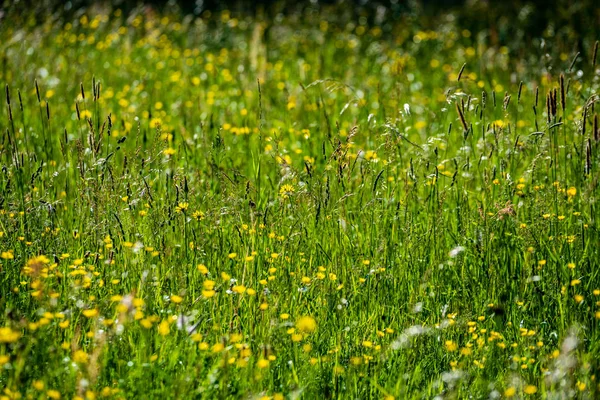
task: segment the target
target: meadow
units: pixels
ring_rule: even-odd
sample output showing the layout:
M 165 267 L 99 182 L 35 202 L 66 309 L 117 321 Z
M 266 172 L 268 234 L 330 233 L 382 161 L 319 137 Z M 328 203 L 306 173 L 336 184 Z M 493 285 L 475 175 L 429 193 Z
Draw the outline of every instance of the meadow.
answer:
M 415 16 L 383 19 L 314 10 L 273 16 L 250 16 L 225 10 L 189 17 L 174 9 L 138 8 L 131 10 L 98 7 L 60 15 L 11 15 L 0 23 L 0 81 L 5 99 L 0 110 L 0 399 L 78 399 L 175 398 L 322 399 L 597 398 L 600 394 L 600 241 L 598 208 L 600 159 L 598 28 L 581 38 L 556 31 L 517 46 L 495 40 L 489 30 L 472 31 L 448 14 L 427 27 Z

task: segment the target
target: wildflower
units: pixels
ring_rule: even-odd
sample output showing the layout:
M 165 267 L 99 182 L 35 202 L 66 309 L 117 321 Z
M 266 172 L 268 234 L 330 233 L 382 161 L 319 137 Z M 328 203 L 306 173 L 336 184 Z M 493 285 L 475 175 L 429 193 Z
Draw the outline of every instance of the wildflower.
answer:
M 153 324 L 152 325 L 152 320 L 148 318 L 145 318 L 140 320 L 140 325 L 146 329 L 148 329 L 152 328 Z
M 511 398 L 515 396 L 516 392 L 516 388 L 514 387 L 508 387 L 504 392 L 504 397 L 509 398 Z
M 246 287 L 243 285 L 235 285 L 234 287 L 233 285 L 232 291 L 235 293 L 242 294 L 246 292 Z
M 449 352 L 453 352 L 457 350 L 458 349 L 458 345 L 454 342 L 452 340 L 449 340 L 445 341 L 445 347 Z
M 198 348 L 203 351 L 208 350 L 209 346 L 209 344 L 205 342 L 201 342 L 200 344 L 199 342 Z
M 21 337 L 21 333 L 16 331 L 14 331 L 9 327 L 4 327 L 0 328 L 0 343 L 11 343 L 15 342 Z
M 290 196 L 295 192 L 295 187 L 289 184 L 285 184 L 280 187 L 279 193 L 282 199 L 286 199 Z
M 158 326 L 158 333 L 162 336 L 166 336 L 170 333 L 170 329 L 169 324 L 167 320 L 163 320 Z
M 175 207 L 175 211 L 178 213 L 186 213 L 184 212 L 188 209 L 189 205 L 187 202 L 181 202 Z
M 94 308 L 95 309 L 87 309 L 82 312 L 85 317 L 89 318 L 93 318 L 99 315 L 99 313 L 98 309 Z
M 268 367 L 270 363 L 270 361 L 264 358 L 257 361 L 257 367 L 263 369 Z
M 171 302 L 178 304 L 182 302 L 183 300 L 182 296 L 174 295 L 170 297 Z
M 199 264 L 198 266 L 197 264 L 197 270 L 204 275 L 207 275 L 208 273 L 209 272 L 207 267 L 203 264 Z
M 375 163 L 378 159 L 378 156 L 376 152 L 372 150 L 369 150 L 364 153 L 364 159 L 367 161 L 375 161 Z
M 12 250 L 7 251 L 3 252 L 0 254 L 0 258 L 5 259 L 14 259 L 14 254 Z
M 524 393 L 530 395 L 537 393 L 537 387 L 533 385 L 527 385 L 523 390 Z
M 317 323 L 316 323 L 315 319 L 309 316 L 304 316 L 299 318 L 296 322 L 296 328 L 300 331 L 304 333 L 311 333 L 315 331 L 317 327 Z
M 89 357 L 87 353 L 85 351 L 81 350 L 77 350 L 73 355 L 73 361 L 80 364 L 86 364 L 88 361 Z
M 59 391 L 55 390 L 48 390 L 46 393 L 46 394 L 50 399 L 57 400 L 61 398 L 61 395 Z

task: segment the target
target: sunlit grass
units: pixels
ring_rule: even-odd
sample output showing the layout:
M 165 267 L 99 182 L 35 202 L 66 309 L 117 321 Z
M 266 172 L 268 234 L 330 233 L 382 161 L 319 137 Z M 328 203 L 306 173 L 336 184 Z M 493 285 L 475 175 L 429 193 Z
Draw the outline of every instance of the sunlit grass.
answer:
M 1 109 L 0 238 L 0 385 L 6 398 L 420 398 L 598 396 L 600 296 L 597 209 L 600 129 L 597 122 L 598 78 L 593 36 L 584 38 L 585 52 L 551 45 L 543 62 L 517 58 L 508 47 L 493 46 L 449 20 L 432 30 L 398 22 L 389 31 L 363 21 L 345 21 L 328 14 L 260 21 L 223 12 L 196 19 L 144 11 L 126 15 L 118 10 L 85 12 L 71 20 L 49 19 L 41 25 L 25 22 L 0 24 L 1 81 L 6 87 L 6 107 Z

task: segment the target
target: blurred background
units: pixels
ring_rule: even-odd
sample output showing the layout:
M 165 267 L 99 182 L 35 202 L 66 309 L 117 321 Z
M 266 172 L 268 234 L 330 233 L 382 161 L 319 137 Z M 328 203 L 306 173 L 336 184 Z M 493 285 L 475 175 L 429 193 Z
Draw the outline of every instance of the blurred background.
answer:
M 87 0 L 60 1 L 52 0 L 31 1 L 19 0 L 4 0 L 0 10 L 2 23 L 22 24 L 27 18 L 41 21 L 49 17 L 60 18 L 76 16 L 91 7 L 112 9 L 121 8 L 125 15 L 143 8 L 146 12 L 177 13 L 193 16 L 206 17 L 216 12 L 228 10 L 236 17 L 245 16 L 269 19 L 293 15 L 303 18 L 310 18 L 315 15 L 326 16 L 330 23 L 345 24 L 353 19 L 366 18 L 369 25 L 380 25 L 384 33 L 393 34 L 393 25 L 399 22 L 418 19 L 422 28 L 435 27 L 441 20 L 455 19 L 456 25 L 475 33 L 485 32 L 489 45 L 505 45 L 512 48 L 530 44 L 525 42 L 538 38 L 554 38 L 571 42 L 589 34 L 598 37 L 600 22 L 600 8 L 597 0 L 579 0 L 575 1 L 561 0 L 488 1 L 482 0 L 404 0 L 381 1 L 357 0 L 312 0 L 308 1 L 284 0 L 197 0 L 193 1 L 177 0 L 147 0 L 142 2 L 137 0 L 117 0 L 110 2 L 102 2 Z

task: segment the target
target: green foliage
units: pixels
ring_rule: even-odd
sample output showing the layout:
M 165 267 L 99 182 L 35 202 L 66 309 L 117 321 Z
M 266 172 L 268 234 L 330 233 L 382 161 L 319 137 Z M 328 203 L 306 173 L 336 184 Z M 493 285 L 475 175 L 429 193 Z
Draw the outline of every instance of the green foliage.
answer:
M 0 291 L 0 385 L 6 398 L 298 398 L 440 398 L 536 396 L 598 396 L 600 297 L 598 211 L 599 130 L 596 105 L 600 83 L 593 35 L 578 37 L 576 53 L 571 42 L 547 43 L 543 59 L 517 53 L 446 18 L 425 30 L 415 18 L 379 24 L 321 13 L 262 19 L 236 16 L 226 11 L 196 19 L 142 10 L 127 15 L 115 10 L 90 10 L 67 21 L 52 15 L 40 25 L 26 19 L 0 25 L 0 80 L 6 87 L 6 106 L 0 112 Z

